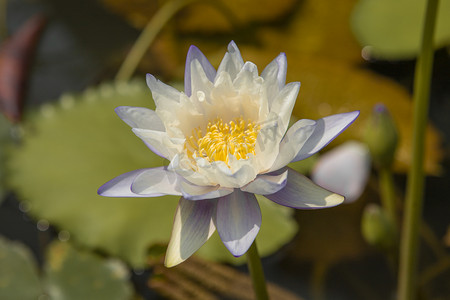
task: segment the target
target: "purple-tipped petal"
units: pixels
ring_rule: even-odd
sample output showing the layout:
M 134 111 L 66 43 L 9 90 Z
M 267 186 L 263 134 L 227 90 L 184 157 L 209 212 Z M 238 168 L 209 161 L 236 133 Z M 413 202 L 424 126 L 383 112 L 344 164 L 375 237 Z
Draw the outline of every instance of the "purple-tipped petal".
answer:
M 180 185 L 182 194 L 185 199 L 192 200 L 197 200 L 212 199 L 222 197 L 232 193 L 234 189 L 230 188 L 223 188 L 218 185 L 214 186 L 201 186 L 193 184 L 187 181 L 183 180 Z
M 216 226 L 221 239 L 226 247 L 234 256 L 238 257 L 246 253 L 256 237 L 259 231 L 261 223 L 261 213 L 259 205 L 254 194 L 246 193 L 236 189 L 233 193 L 218 199 L 217 206 Z
M 290 168 L 288 168 L 288 174 L 287 183 L 285 187 L 276 193 L 265 195 L 264 196 L 272 201 L 284 206 L 300 209 L 316 209 L 330 207 L 340 204 L 344 201 L 344 197 L 322 188 L 314 183 L 305 176 L 297 172 Z
M 195 46 L 191 45 L 189 49 L 186 60 L 184 81 L 185 85 L 185 93 L 188 97 L 192 95 L 191 74 L 191 62 L 194 60 L 198 60 L 202 67 L 208 79 L 213 82 L 216 75 L 216 71 L 204 54 Z
M 131 192 L 131 186 L 136 177 L 150 169 L 139 169 L 129 172 L 125 173 L 109 181 L 101 186 L 98 190 L 98 194 L 102 196 L 111 197 L 153 197 L 160 196 L 163 194 L 145 195 L 141 195 Z
M 314 131 L 304 145 L 300 150 L 292 161 L 293 162 L 305 159 L 316 153 L 331 142 L 335 138 L 351 124 L 358 116 L 360 112 L 358 111 L 354 111 L 352 112 L 344 113 L 328 116 L 323 118 L 316 121 L 316 125 Z
M 261 195 L 270 194 L 277 192 L 282 189 L 286 184 L 287 180 L 287 176 L 288 170 L 279 175 L 258 175 L 257 178 L 245 186 L 241 188 L 242 191 Z
M 132 128 L 138 128 L 154 130 L 159 131 L 165 131 L 165 127 L 163 123 L 155 111 L 147 108 L 139 107 L 124 106 L 120 106 L 115 109 L 115 111 L 120 118 Z
M 178 176 L 175 172 L 169 171 L 164 167 L 159 167 L 155 168 L 149 169 L 137 175 L 131 185 L 131 192 L 141 195 L 151 195 L 155 194 L 162 195 L 182 195 L 179 186 L 179 181 Z
M 175 216 L 172 234 L 165 257 L 165 267 L 172 267 L 182 262 L 188 258 L 194 253 L 208 240 L 215 230 L 215 226 L 212 217 L 215 211 L 216 201 L 212 200 L 193 201 L 187 200 L 182 197 L 179 202 Z
M 220 74 L 221 72 L 225 72 L 229 73 L 230 76 L 233 81 L 244 65 L 244 62 L 237 46 L 234 41 L 231 41 L 228 45 L 228 52 L 226 52 L 224 57 L 221 62 L 217 71 L 217 74 Z
M 370 172 L 371 162 L 369 150 L 365 144 L 354 141 L 350 141 L 343 144 L 320 156 L 319 160 L 312 171 L 312 180 L 317 184 L 327 189 L 332 190 L 344 196 L 346 204 L 352 202 L 358 199 L 364 191 Z

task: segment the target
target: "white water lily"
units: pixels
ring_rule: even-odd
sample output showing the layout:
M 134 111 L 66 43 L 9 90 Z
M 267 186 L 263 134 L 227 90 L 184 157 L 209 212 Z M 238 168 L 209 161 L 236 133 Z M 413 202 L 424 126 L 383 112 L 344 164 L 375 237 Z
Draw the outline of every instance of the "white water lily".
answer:
M 311 177 L 316 184 L 345 196 L 345 203 L 351 203 L 358 199 L 364 191 L 370 174 L 371 164 L 370 152 L 366 144 L 355 141 L 348 141 L 320 156 L 318 161 L 312 170 Z
M 138 107 L 117 107 L 116 112 L 132 129 L 153 152 L 171 161 L 167 167 L 135 170 L 116 177 L 102 186 L 98 191 L 100 195 L 115 197 L 154 197 L 164 195 L 181 195 L 175 216 L 172 234 L 166 255 L 165 265 L 171 267 L 185 260 L 201 247 L 217 229 L 222 242 L 234 256 L 241 256 L 248 250 L 258 233 L 261 223 L 261 213 L 255 194 L 259 194 L 281 205 L 302 209 L 311 209 L 335 206 L 343 202 L 344 197 L 319 187 L 307 178 L 286 166 L 289 163 L 307 158 L 323 148 L 357 118 L 359 111 L 329 116 L 316 121 L 304 119 L 297 122 L 288 130 L 289 121 L 300 86 L 298 82 L 285 84 L 287 64 L 285 54 L 280 54 L 259 75 L 256 65 L 250 62 L 244 62 L 235 42 L 228 44 L 228 51 L 216 71 L 197 47 L 191 46 L 187 55 L 185 74 L 185 92 L 181 92 L 148 75 L 147 81 L 156 105 L 156 111 Z

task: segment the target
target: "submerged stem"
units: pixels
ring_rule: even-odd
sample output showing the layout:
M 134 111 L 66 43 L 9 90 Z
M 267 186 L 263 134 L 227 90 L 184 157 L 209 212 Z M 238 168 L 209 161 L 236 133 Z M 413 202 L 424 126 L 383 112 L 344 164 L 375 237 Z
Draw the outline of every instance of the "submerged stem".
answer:
M 247 252 L 247 262 L 249 271 L 252 279 L 253 287 L 255 294 L 257 300 L 267 300 L 269 299 L 263 270 L 261 262 L 256 245 L 256 241 L 255 240 Z
M 412 154 L 413 158 L 412 165 L 408 175 L 404 214 L 405 214 L 402 234 L 401 239 L 399 272 L 398 285 L 398 299 L 403 300 L 408 300 L 415 299 L 417 294 L 416 290 L 417 284 L 417 265 L 419 234 L 423 202 L 424 178 L 424 169 L 423 165 L 424 157 L 424 152 L 425 130 L 427 121 L 429 102 L 430 86 L 433 62 L 433 38 L 438 4 L 438 0 L 428 0 L 423 32 L 421 50 L 417 61 L 415 73 L 414 87 L 413 144 Z

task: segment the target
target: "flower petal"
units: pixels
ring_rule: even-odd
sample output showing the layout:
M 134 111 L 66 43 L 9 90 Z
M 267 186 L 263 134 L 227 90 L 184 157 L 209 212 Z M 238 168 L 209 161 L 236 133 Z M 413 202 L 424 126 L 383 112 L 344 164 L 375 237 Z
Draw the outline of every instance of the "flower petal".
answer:
M 304 145 L 297 154 L 295 158 L 292 160 L 293 162 L 305 159 L 319 151 L 329 143 L 350 125 L 359 115 L 359 111 L 354 111 L 352 112 L 344 113 L 328 116 L 323 118 L 316 121 L 316 125 L 314 131 Z
M 217 71 L 217 76 L 222 72 L 226 72 L 230 74 L 231 79 L 234 80 L 236 76 L 242 68 L 244 64 L 242 57 L 238 48 L 234 41 L 231 41 L 228 46 L 228 52 L 226 52 L 224 57 L 221 62 Z
M 349 203 L 358 199 L 364 191 L 370 172 L 371 162 L 369 150 L 365 144 L 354 141 L 349 141 L 321 155 L 311 174 L 313 182 L 325 188 L 336 192 L 345 196 L 345 202 Z
M 292 82 L 283 87 L 283 88 L 276 97 L 273 101 L 269 111 L 278 115 L 280 120 L 281 125 L 283 130 L 283 133 L 286 132 L 295 102 L 297 98 L 300 87 L 300 82 Z
M 274 171 L 279 169 L 285 166 L 292 161 L 308 139 L 314 131 L 316 124 L 313 120 L 304 119 L 298 121 L 293 125 L 289 129 L 281 141 L 278 154 L 274 162 L 270 168 L 268 172 Z
M 272 194 L 264 195 L 267 198 L 281 205 L 299 209 L 315 209 L 335 206 L 342 203 L 344 201 L 344 197 L 322 188 L 314 183 L 305 176 L 297 172 L 290 168 L 288 168 L 288 176 L 286 186 L 278 192 Z
M 157 107 L 165 102 L 179 102 L 181 92 L 174 88 L 158 80 L 151 74 L 147 74 L 146 79 L 148 85 L 152 93 L 153 99 Z
M 188 258 L 194 253 L 208 240 L 215 230 L 215 226 L 212 217 L 215 211 L 216 200 L 211 200 L 193 201 L 187 200 L 182 197 L 179 202 L 175 216 L 172 234 L 167 250 L 165 260 L 165 267 L 172 267 L 182 262 Z
M 255 180 L 251 182 L 245 186 L 240 189 L 245 192 L 263 195 L 267 194 L 271 194 L 277 192 L 283 188 L 284 188 L 287 182 L 287 175 L 288 171 L 287 170 L 283 173 L 278 175 L 258 175 Z
M 268 64 L 264 70 L 262 71 L 261 76 L 264 80 L 265 84 L 267 91 L 266 89 L 267 98 L 269 102 L 269 108 L 271 105 L 273 100 L 281 89 L 285 86 L 287 68 L 287 64 L 286 57 L 285 53 L 280 53 L 272 62 Z
M 168 159 L 172 158 L 173 156 L 181 150 L 184 143 L 184 139 L 174 138 L 169 138 L 166 132 L 144 129 L 137 128 L 133 128 L 132 131 L 140 138 L 141 138 L 152 151 L 161 156 Z
M 131 191 L 131 186 L 136 177 L 150 169 L 139 169 L 129 172 L 125 173 L 109 181 L 104 184 L 99 188 L 97 193 L 102 196 L 111 197 L 154 197 L 163 195 L 164 194 L 144 195 L 140 195 L 136 194 Z
M 158 167 L 149 169 L 137 175 L 131 185 L 131 192 L 141 195 L 152 195 L 156 194 L 161 195 L 182 195 L 181 191 L 180 191 L 178 175 L 175 172 L 169 171 L 164 167 Z
M 234 189 L 230 188 L 223 188 L 219 185 L 213 186 L 201 186 L 193 184 L 187 181 L 182 181 L 180 185 L 182 194 L 185 199 L 192 200 L 198 200 L 218 198 L 232 193 Z
M 141 107 L 124 106 L 120 106 L 115 109 L 115 111 L 120 118 L 132 128 L 138 128 L 154 130 L 159 131 L 166 131 L 163 123 L 156 113 L 156 112 L 150 109 Z
M 256 197 L 252 194 L 243 192 L 237 189 L 233 193 L 218 199 L 217 206 L 216 226 L 221 239 L 228 250 L 236 257 L 243 255 L 248 249 L 250 247 L 259 231 L 261 223 L 261 212 Z
M 191 62 L 195 60 L 199 62 L 202 67 L 207 78 L 212 82 L 213 82 L 216 75 L 216 71 L 209 61 L 205 56 L 197 47 L 192 45 L 189 49 L 187 55 L 185 69 L 184 86 L 185 84 L 185 94 L 190 97 L 192 93 L 191 70 Z

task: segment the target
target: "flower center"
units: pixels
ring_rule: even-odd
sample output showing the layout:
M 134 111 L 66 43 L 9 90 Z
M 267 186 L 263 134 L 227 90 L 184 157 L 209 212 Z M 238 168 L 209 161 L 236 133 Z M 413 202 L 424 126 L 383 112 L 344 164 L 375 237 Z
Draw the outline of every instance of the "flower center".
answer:
M 246 122 L 240 117 L 225 124 L 221 118 L 217 118 L 214 122 L 209 122 L 204 136 L 200 128 L 194 129 L 192 135 L 185 144 L 189 156 L 193 158 L 198 157 L 202 157 L 206 159 L 210 162 L 215 161 L 224 161 L 228 166 L 228 154 L 234 155 L 238 159 L 243 159 L 248 158 L 249 153 L 255 154 L 255 147 L 257 136 L 260 126 L 250 121 Z

